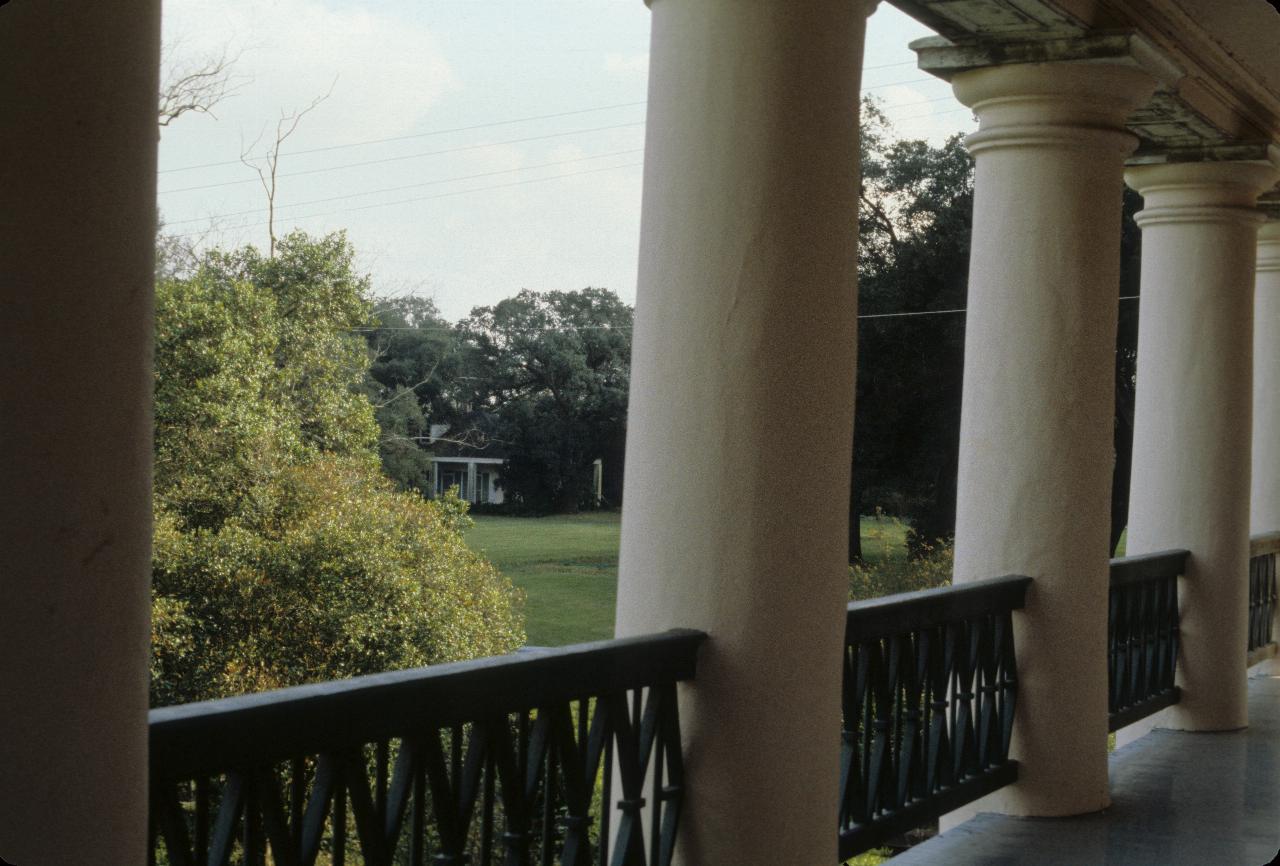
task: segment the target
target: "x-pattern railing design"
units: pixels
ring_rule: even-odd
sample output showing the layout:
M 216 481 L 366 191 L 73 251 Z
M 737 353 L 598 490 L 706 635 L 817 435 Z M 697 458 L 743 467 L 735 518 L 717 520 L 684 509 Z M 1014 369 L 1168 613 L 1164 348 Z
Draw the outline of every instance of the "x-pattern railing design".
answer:
M 1115 731 L 1179 701 L 1180 693 L 1175 683 L 1176 664 L 1179 650 L 1179 609 L 1177 579 L 1185 573 L 1189 553 L 1185 549 L 1115 559 L 1111 561 L 1108 628 L 1108 692 L 1109 730 Z
M 1017 780 L 1017 765 L 1008 759 L 1017 690 L 1012 613 L 1023 606 L 1030 578 L 1014 576 L 854 603 L 848 609 L 844 670 L 839 853 L 843 860 Z
M 1256 535 L 1251 538 L 1249 568 L 1249 630 L 1248 649 L 1251 653 L 1273 643 L 1275 639 L 1273 632 L 1277 603 L 1277 556 L 1280 552 L 1280 532 Z
M 460 864 L 662 866 L 671 862 L 685 787 L 675 683 L 693 678 L 701 632 L 679 631 L 649 637 L 612 641 L 382 675 L 152 711 L 152 862 L 292 866 L 363 864 Z

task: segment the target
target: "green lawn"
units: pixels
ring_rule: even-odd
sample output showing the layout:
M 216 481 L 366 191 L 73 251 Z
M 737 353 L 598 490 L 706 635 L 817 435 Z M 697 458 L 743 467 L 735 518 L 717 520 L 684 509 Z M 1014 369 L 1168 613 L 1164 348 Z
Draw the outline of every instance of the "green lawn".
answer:
M 469 546 L 486 554 L 495 565 L 527 594 L 525 613 L 529 645 L 552 646 L 609 638 L 613 634 L 620 524 L 620 515 L 615 512 L 592 512 L 576 515 L 529 518 L 476 516 L 474 527 L 466 533 Z
M 471 547 L 486 554 L 496 566 L 527 594 L 525 613 L 529 645 L 552 646 L 609 638 L 613 634 L 620 524 L 620 515 L 615 512 L 593 512 L 584 514 L 535 518 L 478 516 L 466 539 Z M 887 556 L 902 556 L 906 529 L 890 518 L 863 517 L 861 525 L 865 559 L 871 561 Z

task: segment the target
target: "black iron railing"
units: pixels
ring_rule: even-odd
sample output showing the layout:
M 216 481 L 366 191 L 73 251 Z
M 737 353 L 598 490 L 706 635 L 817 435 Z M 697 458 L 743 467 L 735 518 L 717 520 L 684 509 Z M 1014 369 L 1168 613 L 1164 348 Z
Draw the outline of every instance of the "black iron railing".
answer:
M 1179 640 L 1178 577 L 1185 573 L 1188 551 L 1179 550 L 1111 559 L 1108 630 L 1109 704 L 1109 731 L 1115 731 L 1178 702 L 1180 695 L 1175 679 Z
M 921 825 L 1016 780 L 1017 764 L 1008 758 L 1017 686 L 1011 611 L 1022 609 L 1030 577 L 1006 577 L 849 604 L 844 667 L 839 849 L 841 861 L 884 842 L 891 837 Z
M 1252 653 L 1265 647 L 1274 642 L 1273 627 L 1277 602 L 1277 555 L 1280 551 L 1280 531 L 1252 536 L 1250 540 L 1249 583 L 1249 630 L 1248 651 Z
M 671 860 L 685 787 L 675 683 L 693 678 L 702 632 L 678 631 L 357 678 L 151 711 L 151 861 L 179 866 L 234 863 L 249 866 L 424 864 L 568 864 L 668 864 Z

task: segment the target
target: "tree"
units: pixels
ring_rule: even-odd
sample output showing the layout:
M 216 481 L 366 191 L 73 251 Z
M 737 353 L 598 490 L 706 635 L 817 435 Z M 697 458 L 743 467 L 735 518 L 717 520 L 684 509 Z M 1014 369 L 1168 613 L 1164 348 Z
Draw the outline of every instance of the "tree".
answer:
M 158 126 L 166 127 L 185 114 L 194 113 L 213 115 L 213 109 L 221 102 L 235 93 L 248 82 L 247 78 L 235 75 L 232 70 L 240 55 L 232 55 L 225 46 L 218 54 L 211 54 L 195 61 L 174 61 L 171 56 L 175 53 L 172 45 L 162 48 L 163 81 L 158 97 Z
M 1116 375 L 1115 458 L 1111 502 L 1110 550 L 1113 554 L 1127 525 L 1131 474 L 1135 407 L 1139 304 L 1136 300 L 1119 302 L 1116 360 Z M 1133 298 L 1139 294 L 1141 254 L 1141 233 L 1133 217 L 1141 207 L 1141 196 L 1125 188 L 1123 201 L 1120 296 Z
M 403 489 L 427 489 L 430 466 L 429 451 L 429 428 L 432 423 L 449 424 L 455 436 L 464 435 L 457 429 L 462 416 L 457 404 L 457 391 L 464 375 L 454 327 L 441 316 L 432 300 L 410 296 L 380 300 L 373 325 L 364 331 L 372 358 L 368 379 L 368 394 L 374 405 L 380 430 L 379 449 L 385 473 Z
M 535 511 L 574 511 L 591 498 L 592 461 L 600 457 L 613 475 L 607 487 L 616 497 L 620 483 L 631 343 L 632 310 L 608 290 L 588 287 L 580 291 L 535 293 L 526 290 L 493 306 L 476 308 L 460 326 L 465 362 L 479 387 L 469 397 L 472 411 L 489 410 L 496 416 L 498 435 L 509 455 L 503 471 L 503 483 L 510 497 L 523 508 Z
M 868 100 L 863 111 L 862 194 L 859 221 L 859 349 L 854 468 L 851 501 L 850 561 L 861 559 L 857 517 L 878 506 L 908 519 L 914 532 L 909 538 L 914 553 L 954 533 L 965 315 L 966 302 L 973 191 L 972 164 L 957 135 L 936 149 L 922 141 L 895 140 L 882 113 Z M 1115 466 L 1112 491 L 1111 550 L 1115 548 L 1127 520 L 1134 412 L 1138 305 L 1132 301 L 1120 303 L 1116 359 Z M 1138 291 L 1140 233 L 1130 216 L 1140 207 L 1138 195 L 1125 191 L 1120 295 L 1134 296 Z M 883 313 L 921 314 L 878 318 Z
M 268 257 L 273 259 L 276 253 L 277 238 L 275 224 L 278 168 L 282 144 L 296 132 L 302 118 L 330 96 L 333 88 L 332 83 L 329 91 L 313 99 L 305 108 L 288 111 L 282 109 L 276 125 L 274 138 L 262 157 L 252 158 L 251 153 L 266 132 L 265 126 L 252 144 L 242 148 L 239 161 L 256 172 L 267 201 L 267 224 L 269 241 Z
M 972 164 L 957 135 L 938 148 L 923 141 L 895 140 L 882 113 L 869 99 L 864 105 L 861 205 L 859 219 L 859 350 L 850 535 L 851 561 L 860 558 L 857 517 L 877 506 L 908 519 L 919 542 L 929 544 L 953 534 L 963 362 L 964 315 L 953 311 L 965 308 L 972 211 Z
M 432 502 L 394 491 L 379 471 L 377 425 L 364 389 L 369 360 L 364 339 L 351 331 L 369 322 L 368 279 L 353 272 L 351 247 L 341 233 L 314 240 L 298 232 L 281 239 L 274 259 L 249 246 L 233 252 L 212 251 L 190 276 L 161 280 L 156 289 L 155 550 L 153 568 L 153 701 L 167 703 L 508 651 L 523 642 L 515 589 L 483 559 L 467 549 L 462 538 L 466 506 L 455 499 Z

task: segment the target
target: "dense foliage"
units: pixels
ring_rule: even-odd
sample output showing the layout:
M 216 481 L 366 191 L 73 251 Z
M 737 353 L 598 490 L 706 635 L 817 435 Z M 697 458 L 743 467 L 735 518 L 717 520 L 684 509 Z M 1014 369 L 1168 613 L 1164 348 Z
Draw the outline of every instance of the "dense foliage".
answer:
M 409 296 L 379 300 L 371 327 L 364 331 L 372 357 L 367 384 L 380 430 L 379 449 L 385 473 L 402 489 L 427 490 L 430 474 L 430 423 L 456 424 L 458 420 L 458 388 L 466 381 L 454 326 L 441 317 L 432 299 Z
M 872 99 L 863 105 L 861 170 L 863 178 L 859 224 L 859 352 L 851 514 L 855 516 L 881 508 L 908 521 L 914 530 L 908 541 L 913 554 L 923 554 L 954 533 L 967 288 L 973 200 L 973 164 L 958 135 L 936 148 L 924 141 L 898 139 Z M 1137 341 L 1137 302 L 1120 301 L 1116 362 L 1116 417 L 1111 546 L 1113 550 L 1127 520 Z M 1131 217 L 1141 203 L 1138 195 L 1125 191 L 1120 296 L 1131 297 L 1138 293 L 1140 233 Z M 850 532 L 850 560 L 861 559 L 860 540 L 856 531 Z
M 863 113 L 862 187 L 859 226 L 859 349 L 851 510 L 850 561 L 860 559 L 856 516 L 882 508 L 909 521 L 914 530 L 909 540 L 913 553 L 923 553 L 920 544 L 932 545 L 954 533 L 965 316 L 967 277 L 972 214 L 972 162 L 956 135 L 937 148 L 921 140 L 897 140 L 874 102 L 867 100 Z
M 454 326 L 443 319 L 430 299 L 394 298 L 380 304 L 374 325 L 365 330 L 373 360 L 368 391 L 377 409 L 383 470 L 403 489 L 427 490 L 430 451 L 505 458 L 501 476 L 508 509 L 523 513 L 571 512 L 593 503 L 593 461 L 602 459 L 604 504 L 620 503 L 633 310 L 608 290 L 588 287 L 579 291 L 535 293 L 527 290 L 491 306 L 478 307 Z M 448 431 L 433 442 L 431 427 Z
M 866 600 L 883 596 L 935 588 L 950 585 L 954 567 L 954 545 L 949 541 L 932 542 L 915 537 L 915 532 L 899 518 L 887 515 L 882 509 L 876 509 L 874 515 L 861 520 L 863 558 L 849 565 L 849 599 Z
M 367 398 L 365 341 L 351 331 L 370 322 L 369 283 L 353 271 L 351 247 L 341 233 L 314 240 L 299 232 L 280 240 L 273 258 L 252 249 L 207 254 L 194 269 L 170 271 L 158 281 L 156 296 L 156 410 L 155 541 L 153 576 L 153 703 L 163 704 L 508 651 L 524 641 L 513 588 L 462 541 L 466 506 L 452 498 L 433 502 L 398 491 L 380 474 L 374 408 Z
M 629 378 L 632 310 L 606 289 L 587 288 L 579 291 L 535 293 L 526 290 L 493 306 L 476 308 L 460 326 L 470 367 L 484 387 L 477 397 L 495 410 L 497 433 L 508 455 L 503 472 L 503 484 L 518 506 L 534 512 L 573 511 L 590 502 L 593 460 L 600 458 L 615 472 L 621 468 Z

